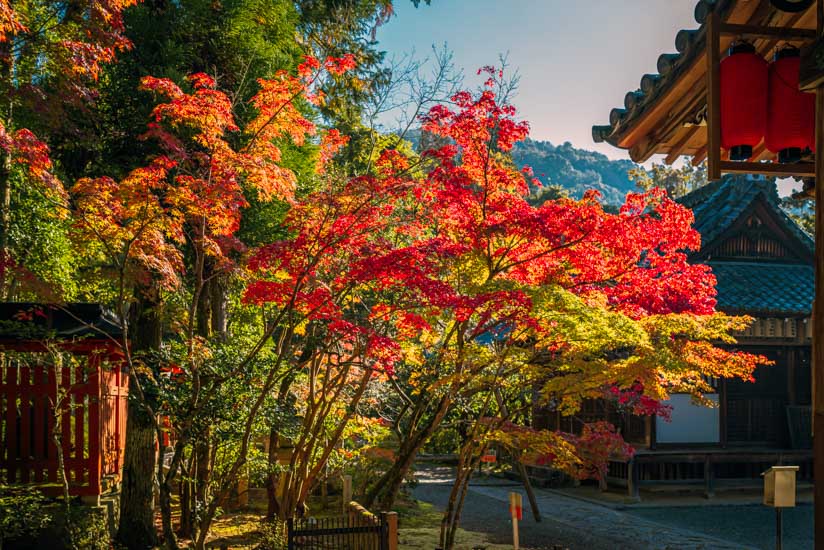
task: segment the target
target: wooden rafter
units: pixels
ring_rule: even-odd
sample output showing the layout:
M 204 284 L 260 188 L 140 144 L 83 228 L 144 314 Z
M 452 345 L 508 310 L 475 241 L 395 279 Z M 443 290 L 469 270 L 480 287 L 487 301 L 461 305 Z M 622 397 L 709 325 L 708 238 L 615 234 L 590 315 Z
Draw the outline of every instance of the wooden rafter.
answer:
M 681 156 L 684 154 L 684 150 L 689 142 L 702 127 L 697 125 L 690 128 L 685 132 L 683 137 L 673 146 L 670 152 L 665 159 L 665 164 L 671 164 Z
M 706 62 L 698 55 L 693 63 L 679 76 L 678 81 L 668 88 L 632 126 L 616 145 L 622 148 L 630 148 L 639 140 L 641 136 L 648 135 L 673 108 L 682 101 L 684 95 L 703 85 Z M 762 3 L 753 1 L 743 3 L 740 8 L 731 15 L 729 23 L 734 24 L 738 23 L 743 24 L 749 22 Z M 731 42 L 733 38 L 724 37 L 721 41 L 721 46 L 727 48 Z

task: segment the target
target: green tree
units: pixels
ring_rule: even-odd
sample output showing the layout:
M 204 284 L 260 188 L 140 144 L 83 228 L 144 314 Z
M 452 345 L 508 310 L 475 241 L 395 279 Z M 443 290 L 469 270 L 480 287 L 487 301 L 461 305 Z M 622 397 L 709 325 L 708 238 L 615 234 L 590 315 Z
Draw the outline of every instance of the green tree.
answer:
M 696 167 L 686 161 L 679 169 L 663 164 L 653 164 L 650 170 L 646 170 L 640 167 L 630 170 L 628 174 L 630 179 L 634 182 L 639 189 L 646 191 L 656 187 L 664 189 L 670 198 L 676 199 L 707 184 L 706 164 L 703 163 Z

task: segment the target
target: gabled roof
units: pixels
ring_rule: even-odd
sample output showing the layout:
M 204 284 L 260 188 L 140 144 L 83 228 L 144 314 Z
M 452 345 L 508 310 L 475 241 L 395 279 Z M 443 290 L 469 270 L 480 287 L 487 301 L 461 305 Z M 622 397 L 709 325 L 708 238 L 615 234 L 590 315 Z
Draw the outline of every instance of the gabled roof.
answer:
M 816 29 L 815 4 L 802 13 L 790 13 L 779 10 L 766 0 L 699 0 L 695 8 L 695 19 L 699 26 L 695 29 L 682 29 L 675 37 L 675 53 L 662 53 L 658 59 L 658 74 L 648 74 L 641 77 L 639 89 L 630 91 L 625 96 L 623 106 L 614 108 L 609 114 L 609 124 L 592 126 L 592 135 L 595 142 L 604 142 L 629 151 L 632 160 L 643 163 L 654 154 L 666 154 L 666 163 L 671 163 L 681 155 L 693 156 L 695 164 L 706 158 L 707 130 L 701 123 L 706 117 L 706 23 L 709 13 L 716 12 L 721 21 L 730 24 L 787 27 L 798 29 Z M 782 43 L 777 39 L 757 39 L 752 42 L 759 53 L 766 56 Z M 766 160 L 773 156 L 767 149 L 756 148 L 755 160 Z M 728 47 L 733 37 L 721 36 L 721 48 Z
M 701 234 L 703 247 L 711 247 L 715 241 L 720 240 L 745 216 L 752 211 L 755 204 L 764 204 L 780 229 L 790 238 L 796 241 L 794 248 L 802 251 L 804 263 L 790 263 L 771 260 L 760 261 L 756 258 L 751 261 L 710 260 L 705 263 L 711 266 L 717 281 L 718 310 L 736 313 L 747 313 L 763 316 L 790 316 L 810 314 L 815 290 L 813 265 L 814 241 L 780 208 L 780 201 L 773 178 L 740 175 L 724 177 L 678 199 L 679 203 L 693 210 L 695 220 L 693 225 Z M 700 262 L 701 253 L 695 255 Z
M 781 207 L 774 178 L 748 175 L 728 175 L 719 180 L 708 184 L 678 199 L 679 203 L 691 209 L 695 217 L 693 227 L 701 233 L 703 247 L 707 247 L 723 234 L 750 208 L 754 201 L 761 197 L 784 229 L 812 256 L 815 248 L 813 239 L 790 218 Z

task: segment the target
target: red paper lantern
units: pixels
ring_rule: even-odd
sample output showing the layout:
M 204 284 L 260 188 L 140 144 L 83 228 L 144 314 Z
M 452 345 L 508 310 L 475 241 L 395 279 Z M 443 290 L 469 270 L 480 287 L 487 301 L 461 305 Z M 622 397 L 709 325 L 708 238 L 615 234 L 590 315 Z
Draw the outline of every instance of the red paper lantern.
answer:
M 799 89 L 800 51 L 796 48 L 785 48 L 777 53 L 769 68 L 769 91 L 767 125 L 765 140 L 766 147 L 773 153 L 777 153 L 779 162 L 799 162 L 804 150 L 814 148 L 815 138 L 815 94 L 802 92 Z
M 730 48 L 729 55 L 720 62 L 721 146 L 730 152 L 730 159 L 740 161 L 749 159 L 752 155 L 753 148 L 759 144 L 765 135 L 767 120 L 768 65 L 763 58 L 756 54 L 753 46 L 747 43 L 739 43 Z

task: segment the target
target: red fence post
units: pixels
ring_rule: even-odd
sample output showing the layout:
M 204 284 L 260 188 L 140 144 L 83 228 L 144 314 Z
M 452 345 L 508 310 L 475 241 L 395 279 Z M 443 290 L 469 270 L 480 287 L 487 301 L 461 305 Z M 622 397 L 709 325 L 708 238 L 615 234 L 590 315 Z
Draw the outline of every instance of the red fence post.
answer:
M 20 367 L 20 379 L 18 387 L 18 392 L 21 401 L 20 408 L 20 431 L 19 466 L 21 470 L 21 482 L 26 483 L 30 482 L 30 472 L 31 442 L 30 438 L 31 428 L 31 404 L 30 381 L 30 369 L 27 365 Z
M 57 470 L 58 466 L 57 457 L 57 448 L 54 441 L 54 433 L 56 426 L 56 415 L 60 413 L 54 409 L 58 403 L 58 399 L 56 383 L 56 366 L 51 366 L 48 370 L 48 389 L 47 393 L 48 417 L 47 427 L 48 431 L 47 436 L 47 455 L 48 459 L 47 464 L 48 473 L 47 478 L 50 483 L 58 482 Z
M 4 387 L 6 411 L 5 412 L 5 428 L 6 438 L 4 452 L 4 464 L 7 474 L 7 482 L 12 483 L 16 482 L 17 472 L 18 438 L 17 387 L 17 369 L 9 366 L 7 361 L 4 367 L 5 383 Z
M 72 480 L 71 470 L 68 463 L 72 456 L 71 452 L 72 446 L 72 419 L 71 408 L 73 396 L 71 389 L 71 372 L 69 366 L 64 366 L 61 370 L 61 383 L 60 390 L 63 394 L 61 414 L 61 448 L 64 460 L 64 469 L 63 473 L 69 482 Z
M 87 471 L 85 459 L 85 449 L 86 445 L 85 436 L 85 398 L 87 394 L 87 388 L 84 382 L 86 378 L 85 368 L 86 364 L 82 364 L 75 367 L 74 372 L 74 378 L 71 392 L 73 396 L 72 411 L 74 419 L 74 457 L 75 461 L 74 474 L 74 481 L 82 485 L 85 481 Z
M 34 378 L 32 386 L 32 408 L 33 414 L 32 422 L 34 429 L 33 433 L 32 458 L 31 463 L 34 470 L 34 482 L 43 482 L 43 469 L 46 459 L 44 441 L 44 436 L 46 427 L 45 416 L 46 415 L 45 406 L 46 393 L 47 389 L 43 381 L 43 364 L 35 364 L 32 369 Z
M 99 495 L 101 491 L 101 433 L 100 412 L 103 400 L 101 378 L 101 363 L 99 354 L 91 353 L 87 357 L 89 375 L 87 389 L 89 397 L 89 416 L 88 421 L 89 431 L 88 468 L 89 466 L 88 494 Z

